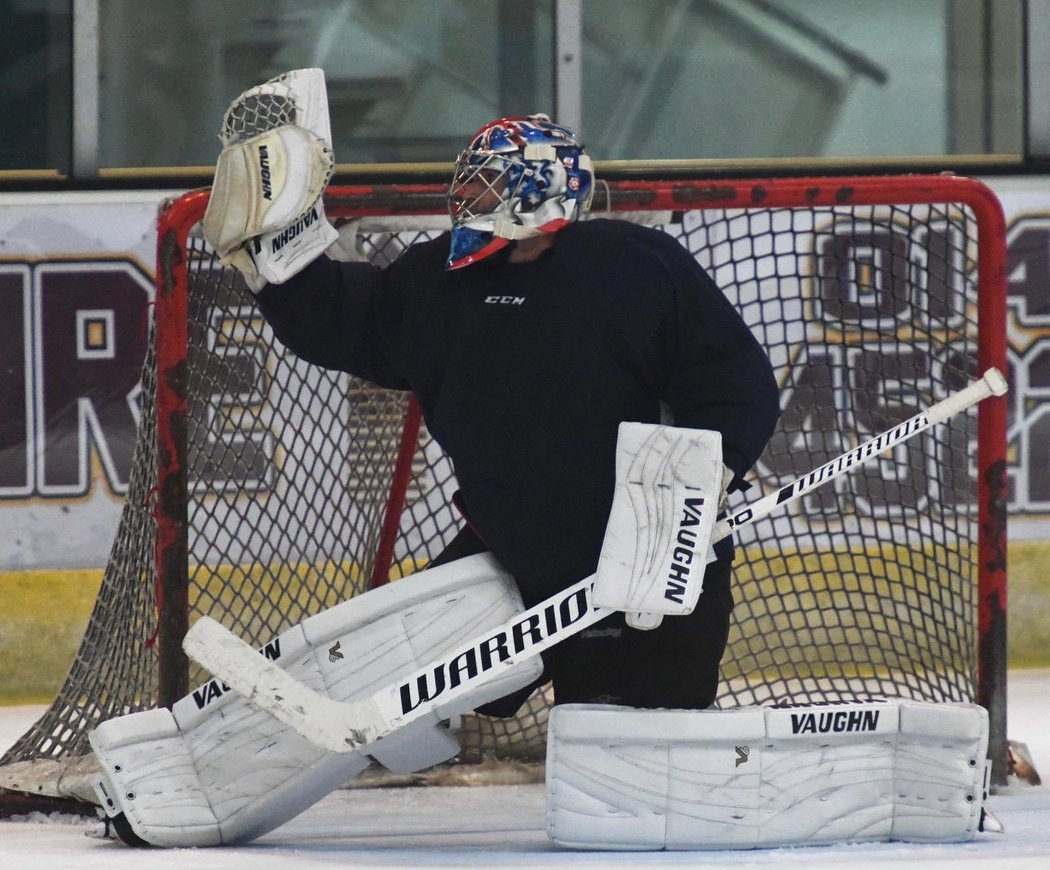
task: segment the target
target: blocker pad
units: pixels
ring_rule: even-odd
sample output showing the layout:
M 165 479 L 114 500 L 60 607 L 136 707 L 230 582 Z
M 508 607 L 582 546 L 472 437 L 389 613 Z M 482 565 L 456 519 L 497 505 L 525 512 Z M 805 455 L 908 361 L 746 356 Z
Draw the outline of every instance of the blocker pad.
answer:
M 723 469 L 721 435 L 715 431 L 626 422 L 618 428 L 615 490 L 598 566 L 594 590 L 594 604 L 627 612 L 627 623 L 638 628 L 656 628 L 663 615 L 687 615 L 693 611 L 700 596 L 722 489 Z

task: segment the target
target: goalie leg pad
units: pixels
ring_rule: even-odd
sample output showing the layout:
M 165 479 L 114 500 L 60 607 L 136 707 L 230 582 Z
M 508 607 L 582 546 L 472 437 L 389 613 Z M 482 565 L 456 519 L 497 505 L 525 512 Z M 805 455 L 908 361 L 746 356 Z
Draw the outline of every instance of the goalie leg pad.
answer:
M 91 734 L 91 743 L 104 775 L 94 786 L 101 805 L 111 818 L 122 813 L 132 831 L 147 844 L 169 847 L 215 846 L 247 839 L 269 831 L 364 770 L 370 761 L 362 754 L 325 757 L 295 735 L 276 732 L 268 722 L 237 714 L 246 711 L 230 710 L 219 735 L 229 751 L 231 762 L 243 765 L 238 772 L 197 753 L 209 738 L 199 731 L 181 731 L 173 713 L 164 709 L 140 712 L 105 722 Z M 244 766 L 258 759 L 256 767 Z
M 373 759 L 397 772 L 417 770 L 446 760 L 458 752 L 458 744 L 435 711 L 360 752 L 341 754 L 324 752 L 214 679 L 177 702 L 170 711 L 152 710 L 107 721 L 89 735 L 103 773 L 95 790 L 110 817 L 123 813 L 133 832 L 148 843 L 161 846 L 205 846 L 248 841 L 279 826 L 361 772 Z M 315 616 L 275 638 L 261 651 L 307 686 L 340 702 L 364 697 L 434 659 L 463 641 L 516 615 L 524 610 L 512 579 L 489 555 L 478 555 L 444 565 L 369 592 Z M 443 716 L 463 711 L 534 681 L 543 668 L 537 656 L 512 668 L 453 710 L 442 708 Z
M 553 709 L 548 730 L 547 791 L 548 833 L 557 844 L 573 848 L 639 850 L 748 848 L 878 841 L 951 842 L 973 839 L 987 792 L 987 712 L 976 705 L 892 701 L 867 704 L 827 705 L 786 709 L 745 708 L 727 711 L 644 710 L 590 705 L 565 705 Z

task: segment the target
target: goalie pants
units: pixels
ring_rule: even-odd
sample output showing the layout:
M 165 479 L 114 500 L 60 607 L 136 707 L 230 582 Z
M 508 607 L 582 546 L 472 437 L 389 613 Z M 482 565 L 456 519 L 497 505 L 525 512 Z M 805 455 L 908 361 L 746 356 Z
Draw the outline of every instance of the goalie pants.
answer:
M 579 703 L 615 704 L 638 708 L 702 709 L 711 706 L 717 695 L 720 663 L 726 646 L 733 603 L 730 561 L 720 560 L 707 565 L 702 592 L 695 611 L 687 616 L 667 616 L 657 629 L 646 631 L 626 627 L 624 614 L 618 612 L 543 652 L 544 672 L 536 682 L 512 694 L 478 708 L 479 714 L 511 718 L 536 688 L 552 681 L 556 704 Z M 488 550 L 470 526 L 464 528 L 431 564 L 435 565 Z M 535 604 L 522 589 L 527 607 Z

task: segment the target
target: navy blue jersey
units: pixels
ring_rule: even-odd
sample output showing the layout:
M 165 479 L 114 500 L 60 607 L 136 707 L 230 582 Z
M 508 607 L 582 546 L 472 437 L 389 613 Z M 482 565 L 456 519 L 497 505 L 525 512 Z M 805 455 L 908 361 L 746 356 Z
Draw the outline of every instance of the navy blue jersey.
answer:
M 258 302 L 280 341 L 305 360 L 417 394 L 429 431 L 454 461 L 464 515 L 502 564 L 516 577 L 527 603 L 538 601 L 595 570 L 613 495 L 616 430 L 621 421 L 661 422 L 661 404 L 671 411 L 674 425 L 718 430 L 722 435 L 725 462 L 740 476 L 753 465 L 771 435 L 779 413 L 778 392 L 769 361 L 740 316 L 697 262 L 668 234 L 621 221 L 595 220 L 573 224 L 557 233 L 553 246 L 532 262 L 510 263 L 502 253 L 460 270 L 445 271 L 449 236 L 413 246 L 388 268 L 335 262 L 323 256 L 283 285 L 263 288 Z

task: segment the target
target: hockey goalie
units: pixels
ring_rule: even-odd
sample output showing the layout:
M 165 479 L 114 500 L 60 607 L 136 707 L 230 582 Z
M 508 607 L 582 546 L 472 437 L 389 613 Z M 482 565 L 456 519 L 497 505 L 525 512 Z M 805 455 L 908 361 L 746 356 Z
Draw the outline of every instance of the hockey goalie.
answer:
M 239 271 L 278 339 L 305 361 L 416 394 L 430 431 L 455 465 L 462 530 L 427 570 L 339 605 L 288 630 L 262 650 L 284 687 L 362 710 L 373 692 L 439 660 L 442 666 L 402 684 L 402 700 L 415 718 L 395 730 L 348 729 L 345 748 L 306 739 L 289 709 L 217 678 L 173 706 L 110 720 L 90 735 L 103 772 L 96 791 L 123 840 L 163 846 L 216 845 L 246 841 L 278 826 L 376 761 L 394 770 L 416 770 L 453 757 L 459 749 L 446 721 L 467 709 L 509 717 L 538 686 L 550 681 L 556 697 L 548 748 L 549 829 L 555 843 L 586 849 L 701 849 L 900 838 L 938 841 L 972 837 L 983 797 L 987 727 L 980 708 L 892 702 L 823 709 L 712 711 L 730 619 L 732 539 L 714 534 L 720 508 L 759 457 L 779 417 L 777 388 L 770 363 L 741 317 L 698 263 L 669 235 L 621 220 L 584 220 L 594 183 L 591 161 L 573 132 L 542 115 L 499 119 L 481 128 L 457 159 L 448 194 L 451 231 L 412 247 L 386 268 L 330 255 L 337 234 L 325 217 L 322 194 L 334 168 L 323 75 L 319 70 L 296 70 L 241 95 L 228 110 L 203 234 L 225 262 Z M 464 642 L 509 623 L 514 628 L 461 651 Z M 547 604 L 592 574 L 584 593 Z

